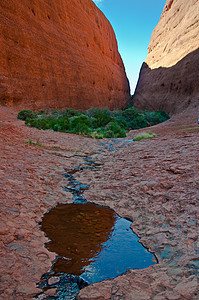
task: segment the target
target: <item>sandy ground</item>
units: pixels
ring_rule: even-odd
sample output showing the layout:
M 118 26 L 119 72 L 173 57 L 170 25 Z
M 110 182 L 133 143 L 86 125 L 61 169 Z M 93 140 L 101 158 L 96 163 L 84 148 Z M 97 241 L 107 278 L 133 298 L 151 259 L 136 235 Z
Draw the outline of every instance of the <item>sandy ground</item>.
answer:
M 40 290 L 35 287 L 42 274 L 50 270 L 54 254 L 47 251 L 43 244 L 48 240 L 39 228 L 39 224 L 44 214 L 58 203 L 72 203 L 72 195 L 62 189 L 66 182 L 62 175 L 66 169 L 75 167 L 84 163 L 83 159 L 87 154 L 103 165 L 95 172 L 88 169 L 77 174 L 77 178 L 83 183 L 90 184 L 90 189 L 83 194 L 88 201 L 109 206 L 115 210 L 119 215 L 131 219 L 134 232 L 141 238 L 140 242 L 157 256 L 158 264 L 143 270 L 130 270 L 125 274 L 114 279 L 91 285 L 82 290 L 78 296 L 78 300 L 97 299 L 137 299 L 141 300 L 150 299 L 158 300 L 167 299 L 199 299 L 199 284 L 198 280 L 199 260 L 199 247 L 198 228 L 199 212 L 198 208 L 199 198 L 199 130 L 197 126 L 197 116 L 196 111 L 190 111 L 174 117 L 165 123 L 147 129 L 159 135 L 155 138 L 138 142 L 125 141 L 134 137 L 137 132 L 133 130 L 128 134 L 128 138 L 119 141 L 95 140 L 84 137 L 48 131 L 44 131 L 26 127 L 22 121 L 16 120 L 17 112 L 10 108 L 0 107 L 0 145 L 1 149 L 0 162 L 1 217 L 0 222 L 0 247 L 1 255 L 0 266 L 1 274 L 0 299 L 32 299 Z

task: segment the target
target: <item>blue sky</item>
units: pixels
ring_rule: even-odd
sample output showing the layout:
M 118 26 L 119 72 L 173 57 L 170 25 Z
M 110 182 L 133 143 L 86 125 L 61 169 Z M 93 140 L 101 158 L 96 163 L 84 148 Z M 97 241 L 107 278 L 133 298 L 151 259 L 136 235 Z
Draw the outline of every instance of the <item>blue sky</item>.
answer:
M 140 69 L 141 66 L 147 55 L 147 50 L 152 32 L 156 25 L 157 25 L 164 6 L 167 0 L 92 0 L 102 11 L 110 22 L 115 32 L 117 39 L 119 50 L 123 60 L 128 78 L 130 83 L 131 89 L 131 93 L 133 94 L 137 81 Z

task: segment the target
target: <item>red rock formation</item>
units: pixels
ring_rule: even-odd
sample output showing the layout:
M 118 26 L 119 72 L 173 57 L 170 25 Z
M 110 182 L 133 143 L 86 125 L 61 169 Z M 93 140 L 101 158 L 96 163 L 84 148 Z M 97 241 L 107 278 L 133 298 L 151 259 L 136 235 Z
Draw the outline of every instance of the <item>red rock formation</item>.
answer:
M 145 62 L 142 67 L 134 98 L 134 105 L 138 108 L 154 110 L 162 109 L 171 114 L 180 112 L 189 107 L 194 108 L 199 106 L 199 67 L 198 63 L 199 59 L 199 4 L 198 0 L 191 0 L 187 1 L 177 0 L 167 0 L 161 17 L 159 23 L 153 32 L 148 49 L 148 55 Z
M 0 0 L 0 7 L 0 82 L 0 105 L 14 105 L 20 108 L 26 108 L 39 109 L 48 107 L 53 108 L 60 108 L 69 107 L 86 109 L 92 106 L 115 108 L 125 107 L 129 101 L 129 86 L 122 61 L 117 48 L 117 42 L 111 25 L 102 13 L 91 0 L 53 0 L 49 1 L 43 0 L 38 1 L 26 0 Z

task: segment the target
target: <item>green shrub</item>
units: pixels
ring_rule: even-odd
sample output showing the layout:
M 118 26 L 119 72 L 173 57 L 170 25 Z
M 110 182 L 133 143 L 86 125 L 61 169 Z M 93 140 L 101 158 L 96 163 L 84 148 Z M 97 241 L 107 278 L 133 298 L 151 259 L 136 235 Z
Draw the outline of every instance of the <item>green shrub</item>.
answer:
M 26 141 L 27 144 L 36 146 L 41 147 L 43 146 L 41 144 L 38 138 L 36 141 L 37 142 L 34 142 L 31 140 Z
M 54 130 L 54 127 L 57 123 L 57 119 L 55 118 L 53 119 L 48 119 L 49 126 L 51 130 Z
M 140 115 L 139 115 L 133 119 L 132 120 L 128 122 L 128 126 L 131 127 L 129 128 L 134 130 L 136 129 L 143 128 L 148 126 L 147 121 Z
M 147 127 L 147 122 L 144 117 L 143 117 L 139 111 L 138 111 L 133 107 L 127 109 L 122 112 L 122 116 L 126 122 L 129 128 L 132 129 L 137 129 Z
M 94 117 L 95 115 L 102 114 L 109 116 L 111 116 L 111 114 L 112 112 L 107 109 L 109 108 L 99 108 L 93 107 L 89 109 L 84 113 L 89 117 Z
M 117 110 L 111 111 L 110 112 L 110 116 L 114 118 L 120 117 L 121 119 L 123 111 L 121 110 L 115 109 Z
M 143 111 L 145 112 L 141 112 L 144 117 L 150 126 L 163 122 L 169 119 L 170 118 L 169 115 L 162 111 L 157 111 L 153 112 L 147 111 Z
M 106 137 L 106 129 L 104 128 L 99 128 L 95 130 L 91 130 L 88 135 L 88 136 L 92 138 L 101 139 Z
M 114 120 L 113 118 L 109 116 L 102 112 L 95 114 L 94 115 L 92 122 L 92 126 L 95 128 L 103 127 L 107 125 L 110 122 Z
M 70 132 L 72 133 L 83 134 L 87 134 L 88 130 L 89 132 L 89 127 L 91 127 L 91 121 L 89 117 L 85 115 L 78 115 L 80 116 L 75 116 L 70 118 L 69 123 L 70 121 Z
M 119 124 L 119 126 L 127 131 L 129 131 L 129 127 L 128 124 L 124 118 L 120 117 L 116 117 L 115 120 L 115 122 Z
M 82 124 L 80 125 L 80 124 L 78 125 L 69 132 L 71 133 L 80 134 L 90 136 L 90 134 L 92 131 L 86 124 Z
M 161 115 L 164 120 L 166 120 L 170 119 L 169 115 L 164 111 L 158 111 Z
M 43 110 L 40 110 L 37 115 L 42 115 L 47 113 Z
M 33 119 L 26 119 L 25 124 L 26 125 L 32 127 L 36 127 L 37 120 Z
M 59 118 L 49 121 L 50 129 L 55 131 L 66 132 L 69 130 L 70 126 L 69 120 L 67 119 L 62 118 Z
M 139 112 L 133 107 L 132 107 L 130 108 L 129 108 L 125 110 L 122 112 L 122 116 L 126 119 L 127 122 L 130 121 L 139 116 Z
M 106 108 L 91 108 L 85 112 L 81 112 L 73 109 L 68 108 L 63 111 L 57 110 L 49 112 L 49 110 L 41 111 L 37 114 L 29 110 L 23 110 L 18 114 L 18 118 L 25 120 L 26 125 L 45 130 L 47 129 L 64 132 L 80 134 L 95 138 L 117 138 L 126 136 L 126 132 L 132 129 L 138 129 L 153 125 L 167 120 L 169 117 L 165 112 L 161 111 L 154 112 L 146 111 L 137 111 L 133 106 L 123 111 L 120 110 L 110 111 Z
M 147 139 L 152 138 L 157 136 L 157 135 L 151 132 L 143 132 L 141 133 L 140 133 L 133 138 L 134 141 L 139 141 L 143 139 Z
M 106 135 L 105 137 L 109 138 L 126 137 L 126 134 L 125 130 L 120 127 L 118 123 L 114 122 L 110 122 L 106 127 L 106 131 L 105 135 Z
M 50 114 L 51 115 L 55 116 L 57 118 L 62 116 L 62 111 L 58 110 L 52 110 Z
M 42 130 L 50 129 L 50 128 L 48 120 L 42 119 L 26 119 L 25 124 L 31 127 L 34 127 L 38 129 L 44 129 Z
M 66 108 L 62 113 L 62 115 L 65 119 L 65 117 L 68 118 L 75 116 L 78 116 L 82 114 L 80 111 L 70 108 Z
M 52 130 L 57 131 L 67 132 L 70 128 L 70 123 L 68 118 L 64 118 L 60 117 L 61 118 L 58 118 L 54 120 L 53 119 L 50 123 L 51 127 Z
M 31 110 L 23 110 L 19 112 L 17 118 L 21 120 L 25 120 L 24 121 L 27 119 L 32 119 L 37 117 L 37 114 L 35 113 Z

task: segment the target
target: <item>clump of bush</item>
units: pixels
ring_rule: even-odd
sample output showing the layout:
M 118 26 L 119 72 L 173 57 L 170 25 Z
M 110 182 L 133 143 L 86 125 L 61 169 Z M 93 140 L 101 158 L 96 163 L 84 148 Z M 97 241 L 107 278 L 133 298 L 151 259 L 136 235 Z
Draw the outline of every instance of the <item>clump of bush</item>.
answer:
M 31 110 L 23 110 L 19 112 L 18 115 L 18 119 L 26 121 L 24 120 L 29 119 L 37 118 L 37 114 L 35 113 Z
M 152 112 L 148 111 L 144 111 L 140 113 L 142 114 L 142 115 L 150 126 L 152 126 L 160 123 L 165 121 L 165 120 L 169 119 L 168 113 L 167 115 L 164 111 L 158 111 Z
M 132 129 L 138 129 L 154 125 L 167 120 L 169 117 L 165 112 L 161 111 L 152 112 L 148 111 L 138 111 L 133 106 L 122 111 L 120 110 L 111 111 L 106 108 L 101 109 L 99 108 L 92 108 L 84 112 L 68 108 L 62 111 L 61 110 L 45 111 L 40 111 L 36 113 L 30 110 L 22 110 L 18 115 L 18 119 L 24 120 L 26 125 L 29 126 L 44 130 L 50 130 L 70 133 L 79 134 L 94 138 L 114 138 L 125 137 L 127 132 Z
M 155 133 L 149 132 L 142 132 L 140 133 L 133 138 L 134 141 L 139 141 L 143 139 L 148 139 L 153 138 L 157 136 Z

